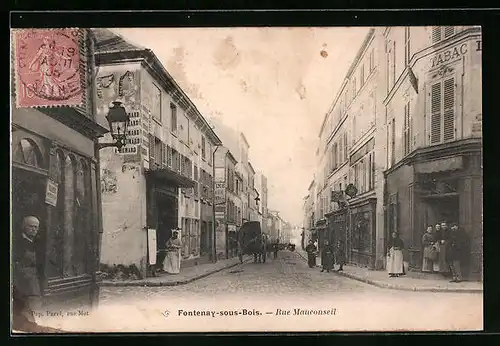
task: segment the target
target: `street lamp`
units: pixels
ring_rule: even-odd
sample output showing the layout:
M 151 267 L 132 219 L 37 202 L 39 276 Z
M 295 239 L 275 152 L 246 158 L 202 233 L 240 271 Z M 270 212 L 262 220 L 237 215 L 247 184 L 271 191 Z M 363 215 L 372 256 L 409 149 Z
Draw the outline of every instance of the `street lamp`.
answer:
M 121 101 L 113 101 L 106 118 L 108 122 L 110 130 L 110 133 L 114 141 L 115 142 L 109 143 L 99 143 L 99 149 L 110 147 L 115 147 L 121 149 L 126 143 L 127 129 L 129 121 L 129 116 L 123 106 Z

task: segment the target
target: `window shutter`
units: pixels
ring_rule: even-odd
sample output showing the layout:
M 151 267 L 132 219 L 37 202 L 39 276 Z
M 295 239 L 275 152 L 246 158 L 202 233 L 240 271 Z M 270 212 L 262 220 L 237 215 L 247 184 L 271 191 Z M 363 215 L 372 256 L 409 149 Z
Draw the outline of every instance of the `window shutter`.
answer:
M 437 26 L 433 27 L 432 28 L 432 43 L 436 43 L 440 41 L 441 39 L 441 27 Z
M 449 78 L 444 81 L 443 86 L 444 99 L 443 104 L 443 141 L 450 141 L 455 139 L 455 101 L 455 91 L 454 78 Z
M 438 143 L 441 141 L 441 83 L 434 83 L 431 88 L 431 144 Z
M 444 38 L 447 38 L 453 35 L 454 35 L 455 31 L 455 28 L 452 26 L 448 26 L 444 28 Z
M 180 155 L 180 170 L 181 174 L 185 176 L 186 174 L 185 161 L 185 157 L 182 155 Z
M 161 154 L 162 160 L 162 167 L 164 167 L 166 166 L 167 152 L 167 147 L 165 143 L 161 143 L 162 147 L 162 156 Z
M 168 168 L 172 168 L 172 149 L 171 147 L 167 145 L 166 150 L 166 164 Z
M 153 135 L 149 134 L 149 148 L 150 164 L 151 166 L 155 164 L 156 160 L 155 159 L 155 139 Z

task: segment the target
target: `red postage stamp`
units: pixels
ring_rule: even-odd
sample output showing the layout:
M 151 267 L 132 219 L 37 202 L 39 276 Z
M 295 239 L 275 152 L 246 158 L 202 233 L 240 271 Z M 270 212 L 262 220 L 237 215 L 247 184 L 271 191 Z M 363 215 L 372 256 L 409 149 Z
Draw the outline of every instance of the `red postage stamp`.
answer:
M 77 106 L 83 103 L 83 93 L 81 69 L 82 60 L 80 54 L 80 30 L 75 28 L 64 28 L 60 29 L 23 29 L 14 31 L 14 57 L 16 85 L 16 107 L 41 107 L 64 106 Z

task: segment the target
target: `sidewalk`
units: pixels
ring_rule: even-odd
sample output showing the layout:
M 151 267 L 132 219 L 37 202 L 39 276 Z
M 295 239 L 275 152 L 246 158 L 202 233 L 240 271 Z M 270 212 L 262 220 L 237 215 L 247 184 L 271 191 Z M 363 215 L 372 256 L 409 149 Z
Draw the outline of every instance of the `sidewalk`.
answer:
M 431 292 L 478 293 L 483 293 L 483 283 L 472 281 L 470 282 L 450 283 L 448 279 L 443 278 L 413 277 L 411 272 L 404 276 L 397 278 L 393 278 L 389 277 L 386 271 L 371 270 L 366 268 L 349 265 L 344 265 L 343 272 L 334 272 L 336 274 L 382 288 L 410 291 Z M 296 252 L 307 261 L 307 254 L 300 249 Z M 316 267 L 321 267 L 318 263 Z
M 103 280 L 100 284 L 100 286 L 112 286 L 116 287 L 131 286 L 148 286 L 152 287 L 157 286 L 174 286 L 186 284 L 226 269 L 237 266 L 240 262 L 238 257 L 218 261 L 215 263 L 211 263 L 203 264 L 182 269 L 180 273 L 176 275 L 162 274 L 157 277 L 150 277 L 139 280 L 122 280 L 118 281 L 110 280 Z M 248 257 L 243 260 L 244 263 L 252 260 Z

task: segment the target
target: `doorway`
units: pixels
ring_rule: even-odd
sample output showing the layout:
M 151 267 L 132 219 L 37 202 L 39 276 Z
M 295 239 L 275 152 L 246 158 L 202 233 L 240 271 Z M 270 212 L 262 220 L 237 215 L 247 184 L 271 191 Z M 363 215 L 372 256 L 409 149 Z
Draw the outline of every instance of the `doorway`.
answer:
M 428 205 L 426 217 L 426 225 L 434 225 L 439 222 L 445 221 L 449 224 L 453 222 L 459 222 L 460 218 L 459 195 L 447 196 L 439 196 L 439 195 L 432 198 L 427 198 L 427 205 Z
M 46 214 L 45 197 L 46 177 L 42 174 L 19 168 L 12 167 L 12 208 L 11 212 L 12 216 L 12 251 L 15 255 L 18 250 L 16 245 L 21 233 L 22 219 L 27 216 L 36 216 L 40 222 L 40 225 L 37 238 L 37 263 L 44 263 L 44 247 L 46 223 Z M 39 275 L 43 274 L 43 270 L 40 274 Z
M 178 228 L 178 213 L 177 198 L 166 194 L 158 193 L 156 195 L 156 201 L 158 213 L 157 244 L 157 250 L 164 250 L 166 243 L 172 235 L 172 230 Z

